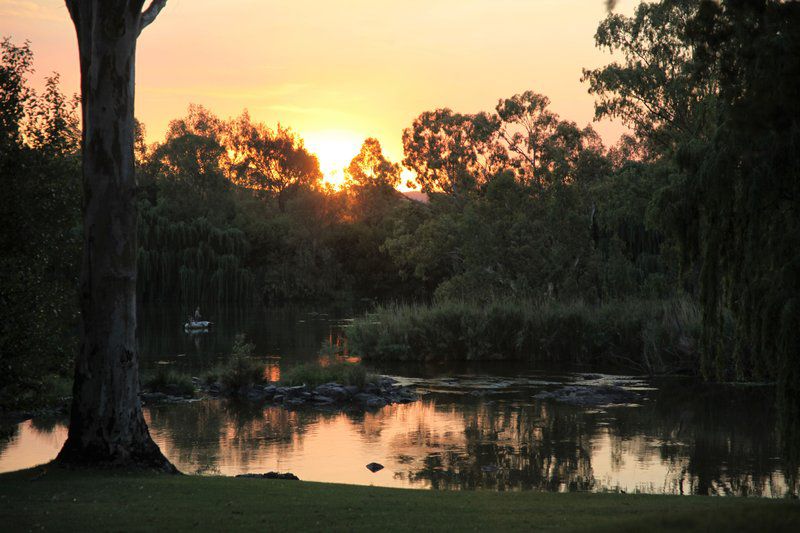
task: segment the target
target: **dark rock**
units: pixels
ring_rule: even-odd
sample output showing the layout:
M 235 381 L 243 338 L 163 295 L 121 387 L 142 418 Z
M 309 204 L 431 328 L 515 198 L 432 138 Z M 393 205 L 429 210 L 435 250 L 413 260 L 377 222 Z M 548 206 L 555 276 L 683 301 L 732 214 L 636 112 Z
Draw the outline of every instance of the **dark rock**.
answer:
M 407 403 L 415 401 L 417 399 L 417 395 L 409 389 L 401 389 L 398 393 L 403 403 Z
M 371 394 L 368 394 L 364 392 L 359 392 L 353 396 L 353 400 L 360 403 L 365 403 L 370 400 L 377 397 Z
M 318 386 L 314 391 L 315 394 L 332 398 L 336 401 L 344 401 L 350 398 L 353 395 L 344 387 L 335 383 L 329 383 Z
M 291 480 L 295 480 L 299 481 L 298 477 L 292 473 L 286 473 L 268 472 L 261 474 L 254 473 L 240 474 L 235 477 L 238 478 L 249 478 L 270 479 Z
M 366 408 L 377 409 L 381 408 L 387 405 L 387 401 L 382 398 L 377 398 L 375 399 L 367 402 L 366 404 Z
M 262 387 L 253 387 L 247 391 L 246 395 L 248 399 L 254 401 L 266 399 L 265 398 L 266 395 Z
M 328 404 L 335 403 L 335 400 L 332 398 L 327 396 L 315 394 L 312 398 L 312 400 L 316 403 Z
M 167 395 L 161 392 L 146 392 L 141 394 L 142 399 L 146 401 L 155 402 L 162 401 L 166 399 Z
M 366 468 L 369 470 L 374 473 L 379 471 L 383 469 L 385 467 L 384 466 L 380 464 L 375 462 L 372 462 L 368 464 L 367 463 Z
M 368 408 L 379 408 L 384 407 L 387 403 L 384 399 L 374 394 L 364 392 L 356 394 L 353 398 L 355 401 L 359 403 Z
M 640 396 L 636 392 L 630 391 L 621 387 L 608 385 L 600 386 L 590 386 L 570 385 L 554 391 L 544 391 L 534 396 L 537 399 L 552 400 L 573 405 L 586 406 L 628 403 L 632 403 L 640 400 Z
M 308 405 L 320 409 L 380 409 L 388 404 L 409 403 L 417 399 L 417 394 L 406 387 L 396 386 L 396 380 L 389 378 L 381 378 L 378 384 L 367 384 L 363 390 L 353 385 L 345 386 L 333 382 L 320 385 L 312 390 L 305 385 L 295 386 L 280 386 L 273 384 L 255 386 L 236 391 L 221 390 L 219 394 L 228 395 L 238 393 L 238 396 L 253 401 L 270 401 L 275 404 L 280 404 L 287 408 L 294 408 Z M 213 386 L 206 389 L 209 393 L 214 394 Z
M 181 396 L 181 388 L 176 384 L 168 384 L 164 386 L 164 391 L 167 395 L 172 396 Z
M 276 388 L 276 394 L 280 394 L 288 398 L 301 397 L 306 393 L 307 389 L 305 385 L 299 385 L 301 386 L 281 387 Z
M 283 399 L 283 405 L 295 407 L 303 405 L 306 403 L 306 399 L 302 397 L 288 397 Z

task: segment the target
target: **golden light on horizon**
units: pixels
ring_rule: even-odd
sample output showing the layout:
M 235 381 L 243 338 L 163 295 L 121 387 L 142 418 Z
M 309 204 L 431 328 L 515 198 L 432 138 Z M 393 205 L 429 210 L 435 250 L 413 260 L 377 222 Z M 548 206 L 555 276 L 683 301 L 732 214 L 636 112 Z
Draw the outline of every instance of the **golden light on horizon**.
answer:
M 303 138 L 307 149 L 317 156 L 323 176 L 323 183 L 331 185 L 334 189 L 340 189 L 344 184 L 345 177 L 344 170 L 359 152 L 363 141 L 366 137 L 351 131 L 341 130 L 325 130 L 323 131 L 313 131 L 305 134 Z

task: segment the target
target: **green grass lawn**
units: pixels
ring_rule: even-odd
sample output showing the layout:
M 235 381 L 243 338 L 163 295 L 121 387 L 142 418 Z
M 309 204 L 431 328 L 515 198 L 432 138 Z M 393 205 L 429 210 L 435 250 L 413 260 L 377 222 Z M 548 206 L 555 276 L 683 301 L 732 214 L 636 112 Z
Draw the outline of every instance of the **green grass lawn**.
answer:
M 733 498 L 601 494 L 501 493 L 485 491 L 456 492 L 392 489 L 318 483 L 218 477 L 172 476 L 136 473 L 66 471 L 52 466 L 0 475 L 0 530 L 117 531 L 348 530 L 480 530 L 484 531 L 549 529 L 629 531 L 702 530 L 800 531 L 800 506 L 797 501 Z

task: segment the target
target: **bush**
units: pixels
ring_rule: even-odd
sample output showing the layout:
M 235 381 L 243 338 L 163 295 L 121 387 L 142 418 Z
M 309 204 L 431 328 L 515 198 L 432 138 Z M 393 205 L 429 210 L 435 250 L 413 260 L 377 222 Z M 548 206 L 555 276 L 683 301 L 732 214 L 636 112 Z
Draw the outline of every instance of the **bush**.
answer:
M 691 301 L 678 299 L 665 301 L 631 300 L 610 302 L 602 305 L 591 305 L 581 302 L 496 301 L 484 304 L 456 300 L 427 305 L 394 304 L 382 307 L 354 321 L 346 333 L 351 349 L 365 358 L 385 360 L 527 360 L 573 364 L 612 364 L 655 374 L 685 369 L 696 370 L 698 365 L 697 342 L 701 320 L 697 306 Z
M 230 358 L 227 363 L 212 370 L 205 374 L 204 379 L 208 385 L 219 382 L 228 390 L 237 392 L 265 382 L 265 366 L 253 359 L 254 345 L 247 342 L 244 334 L 238 334 L 235 339 Z
M 323 366 L 317 363 L 307 363 L 296 366 L 285 372 L 281 381 L 287 385 L 306 385 L 312 388 L 325 383 L 333 382 L 343 385 L 352 385 L 362 388 L 368 383 L 374 383 L 378 381 L 378 376 L 368 373 L 362 365 L 350 363 L 340 362 Z

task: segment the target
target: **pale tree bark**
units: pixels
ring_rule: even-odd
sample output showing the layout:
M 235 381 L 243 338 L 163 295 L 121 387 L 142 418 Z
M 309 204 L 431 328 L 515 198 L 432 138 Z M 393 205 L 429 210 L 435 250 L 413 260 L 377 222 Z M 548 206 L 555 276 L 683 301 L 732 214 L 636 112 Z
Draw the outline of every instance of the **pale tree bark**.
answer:
M 76 364 L 72 406 L 68 438 L 57 459 L 61 463 L 91 465 L 146 466 L 172 472 L 177 471 L 163 455 L 150 436 L 141 408 L 136 343 L 137 218 L 134 162 L 134 84 L 136 43 L 141 30 L 156 18 L 167 0 L 153 0 L 143 13 L 144 0 L 66 0 L 67 6 L 76 29 L 80 59 L 83 130 L 82 135 L 82 171 L 84 191 L 84 247 L 80 286 L 82 321 L 82 341 Z

